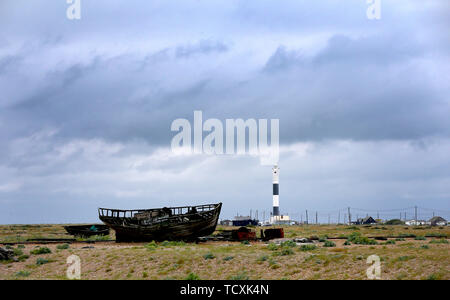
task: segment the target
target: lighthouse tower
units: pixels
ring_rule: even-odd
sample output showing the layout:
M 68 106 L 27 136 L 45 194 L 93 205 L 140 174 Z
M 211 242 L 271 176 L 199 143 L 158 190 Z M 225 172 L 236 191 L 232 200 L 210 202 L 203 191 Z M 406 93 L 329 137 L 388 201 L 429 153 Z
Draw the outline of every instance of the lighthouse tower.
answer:
M 274 165 L 273 169 L 272 167 L 273 179 L 273 215 L 274 219 L 277 219 L 277 215 L 278 217 L 280 215 L 279 208 L 279 169 L 277 165 Z

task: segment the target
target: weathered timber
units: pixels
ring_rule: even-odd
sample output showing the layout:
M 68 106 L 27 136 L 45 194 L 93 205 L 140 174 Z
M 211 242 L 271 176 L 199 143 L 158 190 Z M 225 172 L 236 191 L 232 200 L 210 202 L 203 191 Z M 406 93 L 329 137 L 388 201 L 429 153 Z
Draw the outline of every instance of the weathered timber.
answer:
M 0 247 L 0 260 L 14 260 L 14 254 L 13 250 L 9 249 L 3 248 Z
M 223 203 L 205 205 L 178 207 L 168 207 L 152 209 L 147 209 L 127 210 L 99 208 L 98 210 L 100 220 L 113 230 L 115 230 L 117 242 L 128 242 L 174 240 L 194 240 L 199 237 L 210 235 L 215 231 L 222 204 Z
M 88 237 L 98 235 L 102 236 L 109 235 L 110 231 L 109 227 L 105 225 L 101 224 L 88 224 L 84 225 L 76 225 L 64 226 L 65 230 L 71 235 L 83 237 Z

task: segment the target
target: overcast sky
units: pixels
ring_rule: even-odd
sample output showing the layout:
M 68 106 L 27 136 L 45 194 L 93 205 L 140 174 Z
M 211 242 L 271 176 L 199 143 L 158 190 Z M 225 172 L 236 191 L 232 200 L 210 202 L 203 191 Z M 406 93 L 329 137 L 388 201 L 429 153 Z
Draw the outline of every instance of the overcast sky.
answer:
M 418 206 L 420 217 L 429 218 L 435 210 L 436 215 L 450 216 L 450 0 L 381 0 L 381 20 L 368 20 L 366 0 L 281 0 L 163 0 L 155 1 L 81 0 L 81 20 L 68 20 L 66 0 L 1 0 L 0 8 L 0 223 L 60 223 L 98 221 L 96 207 L 143 208 L 223 202 L 222 219 L 249 213 L 250 209 L 269 212 L 272 205 L 271 166 L 261 166 L 257 158 L 248 156 L 173 155 L 170 146 L 172 121 L 177 118 L 193 119 L 193 110 L 201 110 L 205 118 L 280 119 L 280 210 L 299 220 L 307 208 L 312 214 L 317 210 L 322 221 L 349 206 L 360 216 L 379 210 L 387 217 L 398 217 L 403 208 Z

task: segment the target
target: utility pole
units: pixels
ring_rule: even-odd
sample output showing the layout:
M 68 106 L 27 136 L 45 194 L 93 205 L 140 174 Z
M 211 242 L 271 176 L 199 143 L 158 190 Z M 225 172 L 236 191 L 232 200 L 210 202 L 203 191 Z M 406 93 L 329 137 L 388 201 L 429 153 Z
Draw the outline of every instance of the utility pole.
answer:
M 417 217 L 417 206 L 415 206 L 415 225 L 419 224 L 418 223 L 417 220 L 418 222 Z
M 350 207 L 348 207 L 348 215 L 349 225 L 351 225 L 351 218 Z
M 379 212 L 377 212 L 377 219 L 379 219 Z
M 318 214 L 316 210 L 316 226 L 318 223 Z
M 338 212 L 338 221 L 337 223 L 339 226 L 340 222 L 340 209 Z
M 309 224 L 308 214 L 308 210 L 306 210 L 306 224 Z
M 330 215 L 328 213 L 328 225 L 330 225 Z
M 252 219 L 252 210 L 250 208 L 250 219 Z

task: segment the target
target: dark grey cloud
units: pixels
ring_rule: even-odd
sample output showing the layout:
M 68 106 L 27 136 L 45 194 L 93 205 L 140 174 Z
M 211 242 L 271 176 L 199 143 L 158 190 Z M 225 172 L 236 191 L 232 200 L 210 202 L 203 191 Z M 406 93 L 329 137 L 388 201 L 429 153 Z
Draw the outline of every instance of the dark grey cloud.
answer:
M 158 51 L 154 54 L 158 60 L 127 55 L 110 58 L 94 57 L 88 65 L 74 64 L 63 70 L 45 73 L 45 85 L 30 96 L 7 108 L 7 117 L 25 121 L 19 126 L 25 134 L 42 126 L 55 127 L 61 130 L 58 136 L 69 138 L 103 138 L 120 141 L 142 139 L 157 145 L 169 145 L 172 134 L 169 130 L 172 120 L 180 117 L 192 119 L 193 110 L 204 110 L 207 116 L 222 118 L 280 118 L 282 126 L 282 142 L 334 139 L 374 140 L 381 139 L 418 139 L 430 136 L 448 136 L 450 127 L 445 111 L 448 106 L 445 87 L 433 87 L 431 76 L 423 66 L 415 61 L 426 58 L 427 52 L 416 43 L 392 37 L 382 39 L 378 37 L 355 39 L 339 35 L 330 38 L 327 46 L 312 57 L 304 57 L 299 50 L 279 47 L 268 59 L 261 73 L 256 69 L 244 84 L 229 78 L 229 86 L 221 82 L 223 74 L 210 73 L 207 77 L 203 73 L 193 76 L 187 70 L 193 67 L 194 63 L 179 67 L 179 59 L 186 59 L 193 53 L 201 53 L 208 69 L 211 49 L 216 49 L 219 53 L 228 48 L 220 43 L 199 42 L 196 46 L 177 46 L 173 56 L 167 51 Z M 164 86 L 164 81 L 174 80 L 172 76 L 186 82 L 179 87 Z M 402 46 L 389 47 L 394 39 Z M 143 90 L 132 97 L 137 89 Z M 143 58 L 146 67 L 140 66 Z M 179 49 L 184 49 L 180 58 Z M 382 51 L 389 48 L 389 54 Z M 167 53 L 163 59 L 160 53 Z
M 207 54 L 217 52 L 224 52 L 228 51 L 228 46 L 221 42 L 206 40 L 202 40 L 197 43 L 192 45 L 182 46 L 178 46 L 175 51 L 176 58 L 184 57 L 188 58 L 189 57 L 196 54 Z

